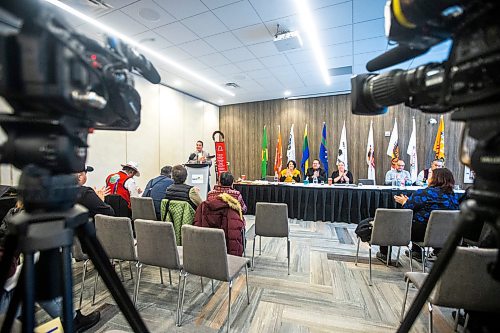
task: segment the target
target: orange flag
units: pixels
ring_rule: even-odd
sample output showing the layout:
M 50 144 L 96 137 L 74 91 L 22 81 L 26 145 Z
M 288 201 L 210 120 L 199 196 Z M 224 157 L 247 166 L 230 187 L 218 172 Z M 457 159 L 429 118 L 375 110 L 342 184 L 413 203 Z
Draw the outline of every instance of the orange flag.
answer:
M 444 160 L 445 158 L 444 143 L 444 121 L 443 116 L 441 116 L 439 125 L 434 145 L 433 150 L 435 153 L 435 158 Z
M 275 157 L 274 168 L 275 174 L 279 174 L 282 168 L 282 143 L 280 130 L 280 126 L 278 126 L 278 140 L 276 148 Z

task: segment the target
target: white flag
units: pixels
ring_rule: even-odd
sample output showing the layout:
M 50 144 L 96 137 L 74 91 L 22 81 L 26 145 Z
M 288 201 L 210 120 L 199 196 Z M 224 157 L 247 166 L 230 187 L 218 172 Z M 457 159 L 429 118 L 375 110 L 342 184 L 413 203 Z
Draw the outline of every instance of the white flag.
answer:
M 416 182 L 418 173 L 417 153 L 416 132 L 415 118 L 413 118 L 413 127 L 408 146 L 407 151 L 407 153 L 410 157 L 410 171 L 411 179 L 412 183 Z
M 397 120 L 395 119 L 394 125 L 390 138 L 389 144 L 387 150 L 387 155 L 391 157 L 392 158 L 399 158 L 398 135 L 398 133 Z
M 341 133 L 341 137 L 339 147 L 337 161 L 337 163 L 341 161 L 344 163 L 346 171 L 347 169 L 348 171 L 348 165 L 347 148 L 347 144 L 346 131 L 345 122 L 344 120 L 343 128 Z
M 289 137 L 287 151 L 287 165 L 290 160 L 292 160 L 296 162 L 295 147 L 294 133 L 293 129 L 294 125 L 292 124 Z
M 368 170 L 367 179 L 373 179 L 375 182 L 375 164 L 374 155 L 375 151 L 374 148 L 373 127 L 373 121 L 371 121 L 370 126 L 368 137 L 366 152 L 366 161 L 368 166 Z

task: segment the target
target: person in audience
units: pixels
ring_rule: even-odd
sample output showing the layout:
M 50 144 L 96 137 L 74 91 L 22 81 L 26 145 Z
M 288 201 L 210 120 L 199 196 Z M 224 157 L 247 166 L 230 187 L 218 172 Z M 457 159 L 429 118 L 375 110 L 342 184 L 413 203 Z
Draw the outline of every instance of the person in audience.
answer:
M 187 171 L 185 167 L 181 165 L 177 165 L 172 168 L 172 178 L 174 183 L 167 188 L 164 198 L 172 200 L 187 201 L 195 211 L 199 205 L 202 201 L 201 197 L 200 197 L 198 188 L 185 184 L 184 183 L 187 177 Z
M 172 166 L 164 166 L 161 170 L 159 176 L 152 179 L 147 183 L 146 188 L 142 196 L 145 197 L 151 197 L 153 200 L 156 215 L 158 220 L 160 219 L 161 200 L 165 197 L 166 189 L 175 182 L 172 179 Z
M 418 174 L 416 184 L 417 186 L 421 186 L 426 185 L 430 177 L 429 172 L 436 169 L 441 168 L 443 168 L 443 161 L 440 159 L 436 159 L 432 161 L 431 166 L 432 167 L 423 170 Z
M 340 161 L 337 164 L 338 170 L 333 172 L 331 176 L 333 183 L 342 184 L 353 184 L 354 182 L 353 176 L 351 172 L 347 170 L 346 170 L 344 162 Z
M 132 161 L 130 161 L 126 164 L 122 164 L 122 170 L 116 173 L 110 174 L 106 179 L 106 185 L 110 190 L 110 194 L 116 194 L 121 196 L 127 203 L 130 209 L 130 197 L 134 196 L 135 197 L 139 196 L 143 191 L 139 188 L 138 188 L 134 178 L 135 176 L 140 177 L 139 164 Z
M 100 214 L 105 215 L 114 216 L 114 212 L 113 208 L 104 202 L 105 196 L 109 194 L 109 188 L 104 187 L 98 190 L 94 188 L 94 189 L 84 185 L 87 180 L 87 173 L 91 172 L 95 169 L 90 166 L 86 166 L 85 170 L 76 174 L 77 180 L 80 187 L 79 188 L 77 203 L 87 208 L 89 212 L 89 217 L 94 218 L 96 214 Z
M 396 169 L 392 169 L 387 172 L 385 178 L 385 185 L 392 185 L 393 180 L 397 180 L 403 185 L 408 182 L 411 182 L 411 176 L 409 172 L 405 170 L 404 171 L 405 166 L 405 162 L 402 160 L 398 160 L 396 165 Z
M 413 217 L 411 233 L 411 238 L 412 242 L 420 242 L 424 240 L 428 220 L 433 210 L 458 210 L 459 206 L 458 199 L 455 195 L 453 190 L 455 182 L 452 172 L 446 168 L 441 168 L 433 171 L 427 188 L 417 190 L 409 197 L 405 195 L 395 195 L 393 200 L 402 205 L 402 208 L 413 210 Z M 420 247 L 416 246 L 412 246 L 412 257 L 417 260 L 422 261 L 422 253 Z M 388 248 L 380 246 L 380 251 L 376 255 L 379 260 L 386 261 Z
M 280 182 L 292 182 L 294 181 L 298 183 L 300 182 L 300 171 L 296 169 L 296 163 L 294 160 L 290 160 L 287 165 L 287 168 L 281 171 L 280 174 Z
M 216 185 L 212 191 L 207 194 L 207 200 L 216 200 L 222 193 L 226 193 L 230 195 L 237 200 L 240 204 L 243 215 L 247 212 L 247 207 L 240 192 L 237 190 L 233 189 L 233 185 L 234 179 L 233 175 L 229 172 L 225 172 L 221 174 L 219 179 L 220 185 Z
M 318 159 L 314 159 L 316 160 L 313 160 L 312 167 L 307 170 L 305 177 L 306 180 L 307 178 L 309 182 L 314 182 L 314 178 L 315 180 L 316 178 L 317 182 L 323 182 L 327 181 L 327 176 L 325 171 L 321 167 L 320 161 Z

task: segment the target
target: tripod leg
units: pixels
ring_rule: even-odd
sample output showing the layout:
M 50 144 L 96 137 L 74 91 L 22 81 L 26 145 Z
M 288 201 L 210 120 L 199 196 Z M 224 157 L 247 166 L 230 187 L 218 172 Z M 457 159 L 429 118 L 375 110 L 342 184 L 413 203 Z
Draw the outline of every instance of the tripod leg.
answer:
M 121 283 L 116 273 L 112 268 L 102 246 L 96 236 L 95 230 L 90 223 L 87 223 L 78 227 L 77 231 L 79 239 L 82 245 L 87 252 L 94 265 L 101 276 L 105 284 L 134 332 L 138 332 L 145 333 L 149 331 L 143 321 L 133 304 L 125 289 Z
M 23 327 L 23 332 L 33 332 L 35 325 L 34 315 L 35 309 L 34 302 L 35 304 L 35 276 L 34 253 L 25 253 L 24 256 L 23 272 L 25 285 L 24 292 L 22 311 Z
M 62 249 L 62 258 L 63 287 L 63 327 L 65 332 L 73 332 L 73 290 L 72 292 L 73 281 L 71 259 L 71 246 L 64 246 Z

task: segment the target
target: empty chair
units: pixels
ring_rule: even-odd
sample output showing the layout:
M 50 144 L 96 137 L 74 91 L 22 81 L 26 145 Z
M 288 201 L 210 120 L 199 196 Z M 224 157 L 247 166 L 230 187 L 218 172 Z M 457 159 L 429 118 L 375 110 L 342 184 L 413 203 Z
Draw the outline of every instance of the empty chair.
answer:
M 173 224 L 170 222 L 165 222 L 139 219 L 135 221 L 137 241 L 137 259 L 138 257 L 136 283 L 133 301 L 136 303 L 138 296 L 140 282 L 143 264 L 160 267 L 160 275 L 161 273 L 161 268 L 173 269 L 179 271 L 179 294 L 176 318 L 176 323 L 179 323 L 180 288 L 182 264 L 182 247 L 176 246 Z
M 389 249 L 387 257 L 387 266 L 389 263 L 392 246 L 409 246 L 411 238 L 411 227 L 413 212 L 409 209 L 392 209 L 378 208 L 375 213 L 371 238 L 369 242 L 369 285 L 372 286 L 372 276 L 371 253 L 372 245 L 389 246 Z M 355 264 L 357 266 L 360 243 L 361 240 L 358 236 L 358 240 Z M 410 252 L 410 268 L 412 271 L 412 266 L 411 251 Z M 398 248 L 397 263 L 399 260 L 400 248 Z
M 136 219 L 153 220 L 157 220 L 157 219 L 154 207 L 153 199 L 149 197 L 131 197 L 132 220 L 135 221 Z
M 261 246 L 262 236 L 267 237 L 287 237 L 287 246 L 288 276 L 290 273 L 290 241 L 289 236 L 288 213 L 288 208 L 287 204 L 281 203 L 267 203 L 259 202 L 256 204 L 255 223 L 255 236 L 259 236 L 259 256 L 261 253 Z M 252 256 L 252 271 L 254 268 L 254 262 L 255 244 L 256 240 L 254 237 Z
M 358 183 L 362 184 L 363 185 L 375 185 L 375 180 L 371 179 L 358 179 Z
M 161 221 L 166 221 L 173 222 L 177 245 L 182 245 L 182 240 L 181 227 L 185 224 L 193 225 L 194 221 L 195 211 L 189 202 L 187 201 L 163 199 L 161 203 Z
M 109 259 L 114 259 L 124 261 L 137 261 L 135 246 L 135 241 L 133 235 L 131 222 L 130 218 L 124 217 L 119 217 L 105 216 L 99 214 L 95 216 L 95 222 L 96 234 L 104 249 Z M 96 273 L 94 288 L 93 304 L 94 303 L 98 276 Z M 123 271 L 121 275 L 123 280 Z M 121 269 L 121 262 L 120 264 L 120 271 Z
M 436 284 L 428 300 L 429 304 L 429 330 L 431 333 L 433 329 L 432 314 L 432 306 L 434 305 L 467 310 L 471 311 L 500 312 L 500 281 L 494 280 L 488 272 L 488 265 L 496 261 L 498 249 L 490 249 L 457 247 L 452 259 Z M 407 272 L 405 276 L 407 280 L 406 291 L 403 301 L 401 316 L 401 320 L 403 319 L 410 282 L 415 284 L 418 289 L 422 286 L 428 274 L 419 272 Z M 458 314 L 457 312 L 455 323 L 455 331 L 458 325 Z M 468 321 L 466 317 L 465 327 Z
M 226 244 L 224 231 L 220 229 L 206 228 L 186 225 L 182 226 L 183 248 L 183 265 L 184 267 L 182 297 L 180 311 L 180 315 L 179 326 L 182 322 L 182 312 L 186 282 L 186 278 L 188 273 L 221 281 L 228 282 L 229 290 L 228 302 L 227 331 L 229 332 L 230 325 L 231 303 L 231 294 L 233 281 L 244 267 L 246 276 L 247 302 L 250 305 L 248 286 L 248 271 L 247 267 L 248 259 L 227 254 Z
M 443 247 L 451 232 L 455 229 L 459 212 L 458 210 L 449 211 L 441 210 L 435 210 L 431 212 L 426 229 L 424 241 L 422 242 L 412 242 L 413 245 L 422 248 L 422 267 L 424 273 L 425 271 L 426 259 L 430 247 L 441 249 Z

